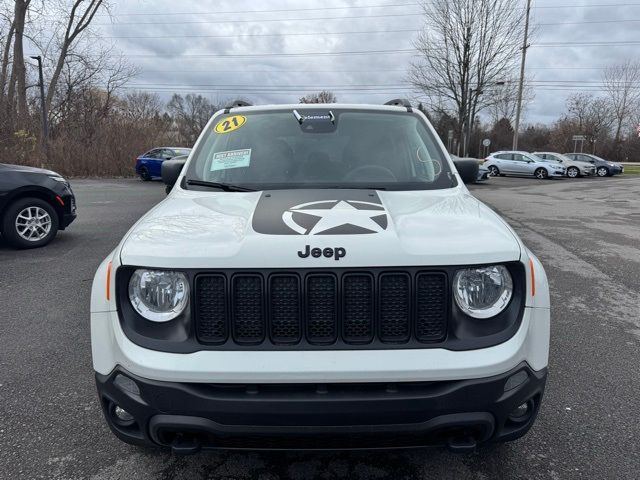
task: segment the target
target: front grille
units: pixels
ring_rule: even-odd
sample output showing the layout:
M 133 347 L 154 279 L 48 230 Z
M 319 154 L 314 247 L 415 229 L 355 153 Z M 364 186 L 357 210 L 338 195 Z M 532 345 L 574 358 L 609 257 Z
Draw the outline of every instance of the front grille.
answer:
M 204 344 L 219 345 L 223 348 L 358 348 L 405 346 L 442 342 L 447 337 L 448 295 L 447 276 L 444 272 L 414 271 L 402 271 L 379 269 L 375 271 L 347 271 L 309 270 L 298 272 L 273 271 L 253 273 L 200 273 L 195 278 L 195 323 L 197 340 Z

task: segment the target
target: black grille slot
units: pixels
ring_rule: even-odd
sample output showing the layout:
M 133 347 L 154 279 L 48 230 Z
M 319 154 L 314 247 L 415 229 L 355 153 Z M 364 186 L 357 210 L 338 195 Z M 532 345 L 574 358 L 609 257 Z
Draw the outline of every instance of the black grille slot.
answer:
M 373 340 L 374 328 L 374 281 L 372 276 L 367 274 L 348 274 L 343 279 L 343 311 L 342 315 L 343 331 L 343 338 L 346 343 L 356 344 L 357 343 L 368 343 Z
M 295 275 L 277 275 L 270 278 L 270 285 L 269 292 L 271 321 L 270 328 L 271 339 L 274 343 L 281 344 L 288 344 L 300 342 L 301 336 L 301 308 L 300 285 L 299 278 Z
M 380 338 L 383 342 L 394 343 L 401 343 L 409 340 L 410 326 L 411 284 L 411 279 L 409 275 L 401 273 L 391 273 L 381 275 L 380 280 L 379 307 L 380 329 Z
M 416 338 L 422 342 L 433 342 L 443 340 L 446 335 L 447 319 L 446 292 L 447 288 L 446 283 L 446 278 L 444 274 L 430 273 L 420 273 L 417 278 L 416 301 Z
M 238 275 L 233 278 L 232 301 L 232 307 L 233 317 L 232 327 L 234 340 L 239 344 L 255 344 L 260 343 L 264 340 L 265 332 L 265 317 L 263 295 L 262 275 Z
M 197 320 L 197 337 L 201 342 L 218 344 L 223 343 L 227 340 L 228 332 L 227 311 L 226 278 L 222 275 L 213 275 L 211 276 L 199 276 L 196 280 L 197 298 L 196 302 Z
M 308 276 L 306 286 L 306 316 L 307 338 L 310 344 L 330 344 L 336 341 L 337 337 L 337 281 L 335 276 L 331 275 L 322 275 L 318 274 Z

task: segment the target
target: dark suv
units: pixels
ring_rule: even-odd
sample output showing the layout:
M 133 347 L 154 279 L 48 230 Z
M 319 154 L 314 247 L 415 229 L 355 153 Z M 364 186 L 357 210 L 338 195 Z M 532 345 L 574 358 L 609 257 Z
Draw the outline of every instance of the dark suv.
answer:
M 56 235 L 58 230 L 64 230 L 76 217 L 76 203 L 74 195 L 68 182 L 58 174 L 48 170 L 0 163 L 0 232 L 7 243 L 14 247 L 23 249 L 40 247 L 49 243 Z
M 596 169 L 596 176 L 602 177 L 611 176 L 624 173 L 624 166 L 618 163 L 611 162 L 591 154 L 581 153 L 566 153 L 564 155 L 575 161 L 586 162 L 593 164 Z

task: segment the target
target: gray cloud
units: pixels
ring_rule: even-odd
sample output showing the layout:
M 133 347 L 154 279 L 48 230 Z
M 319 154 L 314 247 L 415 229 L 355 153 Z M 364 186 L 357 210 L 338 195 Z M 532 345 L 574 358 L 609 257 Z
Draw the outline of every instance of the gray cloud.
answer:
M 187 93 L 189 89 L 214 98 L 245 97 L 257 103 L 295 102 L 303 94 L 322 88 L 334 88 L 340 101 L 362 103 L 380 103 L 392 97 L 407 96 L 406 71 L 410 55 L 324 56 L 233 58 L 217 58 L 196 56 L 206 54 L 229 55 L 410 49 L 414 33 L 390 33 L 394 30 L 419 29 L 422 23 L 419 6 L 415 5 L 374 8 L 209 15 L 213 12 L 352 6 L 383 4 L 408 4 L 410 0 L 335 0 L 330 3 L 314 3 L 291 0 L 266 0 L 258 3 L 247 0 L 209 2 L 185 0 L 178 3 L 166 0 L 112 0 L 113 25 L 100 25 L 103 36 L 160 36 L 164 38 L 119 38 L 112 41 L 141 72 L 133 83 L 144 89 L 155 89 L 166 99 L 174 91 Z M 550 122 L 562 114 L 567 96 L 582 89 L 570 82 L 600 81 L 603 66 L 637 57 L 638 46 L 574 47 L 543 47 L 544 43 L 636 41 L 639 22 L 563 25 L 543 25 L 549 23 L 640 19 L 640 6 L 576 8 L 537 8 L 533 12 L 534 25 L 538 25 L 528 57 L 528 71 L 536 86 L 534 99 L 524 116 L 527 123 Z M 377 31 L 373 34 L 330 35 L 341 31 Z M 166 16 L 125 16 L 126 13 L 167 13 Z M 541 7 L 557 5 L 551 0 L 538 0 L 534 5 Z M 303 20 L 270 21 L 276 19 L 296 19 L 333 17 L 333 20 Z M 583 0 L 579 5 L 602 4 L 605 0 Z M 228 38 L 205 38 L 205 36 L 235 35 Z M 317 31 L 316 35 L 286 35 Z M 250 23 L 233 23 L 233 20 L 254 20 Z M 100 17 L 99 24 L 109 23 L 108 18 Z M 588 91 L 598 95 L 597 84 Z M 173 36 L 192 36 L 192 38 L 169 38 Z M 177 15 L 186 12 L 200 12 L 190 15 Z

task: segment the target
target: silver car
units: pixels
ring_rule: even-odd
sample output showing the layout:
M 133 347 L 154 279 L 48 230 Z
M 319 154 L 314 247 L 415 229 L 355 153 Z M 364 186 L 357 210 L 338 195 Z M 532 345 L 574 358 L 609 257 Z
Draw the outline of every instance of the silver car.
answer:
M 539 179 L 543 179 L 555 177 L 563 177 L 566 173 L 566 169 L 563 165 L 553 162 L 547 162 L 538 157 L 527 152 L 517 151 L 500 151 L 492 154 L 485 161 L 484 166 L 489 169 L 492 176 L 505 175 L 532 175 Z
M 562 154 L 553 152 L 534 152 L 533 155 L 539 157 L 545 161 L 559 163 L 566 167 L 567 176 L 571 178 L 576 178 L 580 176 L 588 176 L 595 175 L 596 169 L 594 165 L 585 161 L 574 160 Z

